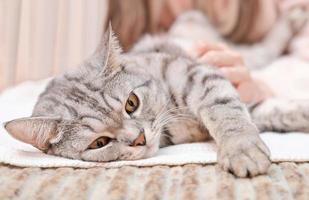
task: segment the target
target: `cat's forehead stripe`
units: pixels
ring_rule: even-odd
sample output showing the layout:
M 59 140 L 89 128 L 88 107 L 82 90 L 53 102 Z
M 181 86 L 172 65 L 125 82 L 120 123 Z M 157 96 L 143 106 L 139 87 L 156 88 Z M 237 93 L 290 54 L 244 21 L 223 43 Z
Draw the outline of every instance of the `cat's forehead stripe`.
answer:
M 104 91 L 101 91 L 100 94 L 104 103 L 108 108 L 111 112 L 113 110 L 115 109 L 111 106 L 112 105 L 108 103 L 108 99 L 107 101 L 105 94 L 106 95 Z
M 153 80 L 148 80 L 143 83 L 139 85 L 134 88 L 135 89 L 143 87 L 149 87 L 149 86 L 152 81 Z

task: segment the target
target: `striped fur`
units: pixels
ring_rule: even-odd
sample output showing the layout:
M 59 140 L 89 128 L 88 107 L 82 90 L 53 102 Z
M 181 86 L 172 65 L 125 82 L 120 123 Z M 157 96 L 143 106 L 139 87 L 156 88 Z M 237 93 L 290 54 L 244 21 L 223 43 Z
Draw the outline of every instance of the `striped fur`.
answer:
M 6 123 L 5 127 L 13 137 L 30 144 L 50 154 L 71 158 L 92 161 L 130 160 L 148 157 L 154 154 L 160 146 L 164 146 L 181 143 L 203 141 L 213 137 L 219 148 L 218 161 L 223 168 L 231 171 L 240 177 L 265 173 L 270 164 L 268 150 L 258 135 L 258 130 L 252 121 L 245 105 L 241 103 L 235 89 L 220 73 L 217 69 L 204 63 L 198 63 L 184 54 L 181 49 L 168 43 L 164 38 L 145 37 L 130 53 L 122 54 L 115 38 L 109 30 L 105 35 L 100 49 L 89 59 L 84 62 L 78 69 L 55 78 L 51 81 L 45 91 L 40 96 L 31 117 L 14 120 Z M 138 98 L 141 104 L 134 113 L 129 115 L 125 112 L 124 107 L 128 97 L 133 91 Z M 94 149 L 87 148 L 93 141 L 103 136 L 111 138 L 111 142 L 102 148 Z M 145 135 L 147 144 L 143 146 L 130 146 L 142 131 Z M 270 127 L 278 129 L 278 127 L 260 122 L 258 106 L 253 111 L 254 118 L 260 127 Z

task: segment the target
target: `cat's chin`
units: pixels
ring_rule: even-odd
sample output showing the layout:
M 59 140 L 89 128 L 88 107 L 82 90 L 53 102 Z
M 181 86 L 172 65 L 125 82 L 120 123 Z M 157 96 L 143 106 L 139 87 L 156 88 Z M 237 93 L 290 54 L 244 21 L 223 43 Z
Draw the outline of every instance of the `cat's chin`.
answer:
M 145 154 L 143 158 L 148 158 L 153 156 L 158 152 L 159 146 L 160 145 L 153 145 L 150 147 L 148 147 L 147 152 Z
M 135 149 L 134 152 L 135 153 L 129 154 L 129 156 L 120 156 L 118 160 L 136 160 L 145 159 L 153 156 L 158 152 L 159 146 L 157 145 L 151 145 L 153 146 L 148 146 L 138 147 L 136 147 L 140 149 L 139 150 Z
M 151 145 L 153 146 L 148 146 L 134 147 L 130 150 L 132 150 L 130 154 L 125 154 L 119 157 L 117 160 L 136 160 L 145 159 L 151 157 L 156 154 L 159 148 L 158 145 Z M 133 149 L 134 148 L 136 149 Z

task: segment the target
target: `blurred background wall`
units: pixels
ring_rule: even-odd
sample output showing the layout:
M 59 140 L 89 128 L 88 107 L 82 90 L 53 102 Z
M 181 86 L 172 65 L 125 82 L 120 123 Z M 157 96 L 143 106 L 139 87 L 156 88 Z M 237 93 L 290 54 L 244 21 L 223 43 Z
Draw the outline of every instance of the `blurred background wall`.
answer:
M 0 91 L 7 87 L 28 79 L 35 80 L 51 76 L 62 72 L 77 65 L 94 51 L 99 41 L 107 12 L 107 0 L 5 0 L 0 0 Z

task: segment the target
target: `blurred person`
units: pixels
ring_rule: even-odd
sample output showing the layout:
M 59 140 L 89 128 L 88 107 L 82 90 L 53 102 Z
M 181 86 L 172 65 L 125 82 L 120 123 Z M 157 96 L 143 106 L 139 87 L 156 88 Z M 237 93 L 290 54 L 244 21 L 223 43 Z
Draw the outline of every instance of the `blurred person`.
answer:
M 285 42 L 278 41 L 276 50 L 270 54 L 265 48 L 261 48 L 257 43 L 263 43 L 262 39 L 267 40 L 268 35 L 273 35 L 272 38 L 276 37 L 280 31 L 285 31 L 279 28 L 273 32 L 274 27 L 287 22 L 291 28 L 291 33 L 294 37 L 304 24 L 302 20 L 299 25 L 297 20 L 291 20 L 287 19 L 283 22 L 282 18 L 292 18 L 290 11 L 295 8 L 307 9 L 309 4 L 307 0 L 245 0 L 219 0 L 215 1 L 207 0 L 133 0 L 127 1 L 113 0 L 109 2 L 109 11 L 107 19 L 111 21 L 113 28 L 126 52 L 128 51 L 137 40 L 145 33 L 156 34 L 168 31 L 175 20 L 178 16 L 187 11 L 194 9 L 198 10 L 206 14 L 208 19 L 217 33 L 221 35 L 224 40 L 224 44 L 211 41 L 211 38 L 205 38 L 205 41 L 200 41 L 195 44 L 192 49 L 188 49 L 188 54 L 208 63 L 220 67 L 225 76 L 230 80 L 237 89 L 243 101 L 249 103 L 255 103 L 275 95 L 275 92 L 264 82 L 256 77 L 253 77 L 248 68 L 255 68 L 266 65 L 269 60 L 273 60 L 286 51 L 286 43 L 290 41 L 290 36 L 285 36 Z M 254 50 L 247 56 L 247 48 L 243 49 L 230 47 L 245 46 L 249 44 L 253 46 Z M 267 61 L 262 57 L 269 57 Z

